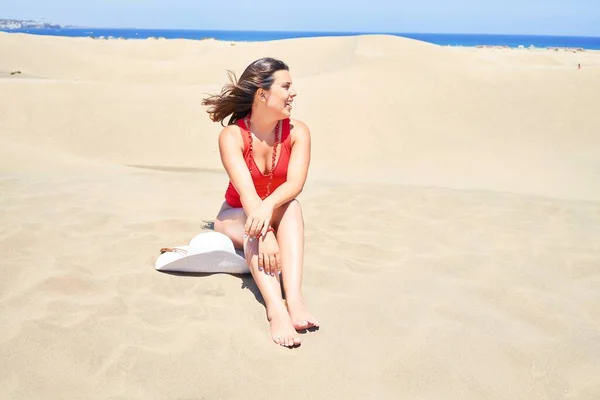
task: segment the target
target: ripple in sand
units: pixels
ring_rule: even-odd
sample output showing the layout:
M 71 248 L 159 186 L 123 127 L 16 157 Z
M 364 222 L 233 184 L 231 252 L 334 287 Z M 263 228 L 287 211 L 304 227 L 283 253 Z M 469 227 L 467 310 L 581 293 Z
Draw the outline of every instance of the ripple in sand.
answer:
M 135 165 L 129 164 L 125 166 L 136 168 L 152 170 L 165 172 L 182 173 L 208 173 L 223 174 L 224 172 L 220 169 L 216 169 L 196 167 L 171 166 L 149 165 Z

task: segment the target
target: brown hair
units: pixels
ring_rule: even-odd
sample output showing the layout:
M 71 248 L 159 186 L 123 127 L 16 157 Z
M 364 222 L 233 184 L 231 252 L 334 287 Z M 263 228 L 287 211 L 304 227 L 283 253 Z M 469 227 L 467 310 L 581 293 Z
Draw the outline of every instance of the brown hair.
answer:
M 222 89 L 220 94 L 211 95 L 202 101 L 202 105 L 209 106 L 207 112 L 213 122 L 220 122 L 223 126 L 223 120 L 229 115 L 231 115 L 228 125 L 232 124 L 248 115 L 251 110 L 255 94 L 259 88 L 269 90 L 274 81 L 273 74 L 280 70 L 289 70 L 289 67 L 282 61 L 273 58 L 265 57 L 252 62 L 244 71 L 237 82 L 234 72 L 228 70 L 230 83 L 225 85 Z

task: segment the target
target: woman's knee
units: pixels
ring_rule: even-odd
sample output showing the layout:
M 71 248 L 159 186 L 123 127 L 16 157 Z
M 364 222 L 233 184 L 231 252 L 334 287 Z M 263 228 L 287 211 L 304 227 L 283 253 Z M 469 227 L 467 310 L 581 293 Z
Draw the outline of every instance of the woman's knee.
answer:
M 288 207 L 291 207 L 293 211 L 298 213 L 301 214 L 302 214 L 302 208 L 300 203 L 297 199 L 293 199 L 292 202 L 291 200 Z
M 293 199 L 282 205 L 281 208 L 284 213 L 289 211 L 290 212 L 297 212 L 301 213 L 302 212 L 300 204 L 298 200 L 297 199 Z
M 293 199 L 280 207 L 279 212 L 279 218 L 277 218 L 279 221 L 284 218 L 285 215 L 288 218 L 297 218 L 303 221 L 302 210 L 300 203 L 297 199 Z

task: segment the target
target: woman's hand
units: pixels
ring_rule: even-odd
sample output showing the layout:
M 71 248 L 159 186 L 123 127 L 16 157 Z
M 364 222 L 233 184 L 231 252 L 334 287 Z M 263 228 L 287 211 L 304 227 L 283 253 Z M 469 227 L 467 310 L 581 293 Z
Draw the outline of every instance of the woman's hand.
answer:
M 261 236 L 258 241 L 258 264 L 259 270 L 263 270 L 268 275 L 274 276 L 281 272 L 281 266 L 278 242 L 273 232 L 269 231 L 265 236 Z
M 258 206 L 247 218 L 245 226 L 245 234 L 251 238 L 257 237 L 259 233 L 263 236 L 266 234 L 269 227 L 274 209 L 270 202 L 263 200 Z

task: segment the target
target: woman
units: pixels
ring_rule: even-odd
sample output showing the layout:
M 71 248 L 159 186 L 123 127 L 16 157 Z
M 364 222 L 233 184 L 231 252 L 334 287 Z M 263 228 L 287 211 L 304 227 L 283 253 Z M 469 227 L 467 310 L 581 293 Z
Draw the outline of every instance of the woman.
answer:
M 237 248 L 243 248 L 252 275 L 264 299 L 272 338 L 279 345 L 290 347 L 300 345 L 299 331 L 318 326 L 318 322 L 305 308 L 301 289 L 303 264 L 304 224 L 301 207 L 296 198 L 302 191 L 309 167 L 311 142 L 309 129 L 303 122 L 290 118 L 295 93 L 287 64 L 272 58 L 262 58 L 250 63 L 237 82 L 230 72 L 230 84 L 225 85 L 220 94 L 205 98 L 201 104 L 209 106 L 207 111 L 213 121 L 222 123 L 231 114 L 229 121 L 219 135 L 219 149 L 222 162 L 230 180 L 225 196 L 225 200 L 216 218 L 214 229 L 230 237 Z M 283 301 L 280 278 L 283 282 L 286 301 Z

